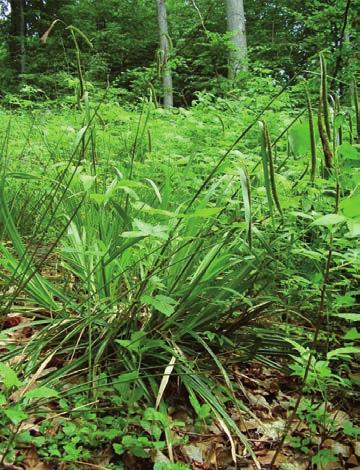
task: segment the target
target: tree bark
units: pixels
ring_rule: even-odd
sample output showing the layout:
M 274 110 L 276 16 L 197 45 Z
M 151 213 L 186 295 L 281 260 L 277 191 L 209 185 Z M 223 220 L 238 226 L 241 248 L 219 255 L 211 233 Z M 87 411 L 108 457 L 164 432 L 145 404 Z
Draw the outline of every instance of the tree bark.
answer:
M 227 31 L 233 33 L 231 40 L 233 47 L 229 55 L 229 71 L 228 69 L 229 78 L 235 78 L 239 71 L 247 71 L 247 50 L 246 27 L 246 23 L 244 11 L 244 5 L 243 0 L 226 0 L 227 4 Z
M 25 62 L 26 58 L 25 51 L 25 23 L 24 16 L 25 0 L 10 0 L 11 14 L 10 30 L 9 45 L 9 49 L 12 66 L 14 70 L 17 74 L 23 74 L 25 71 Z
M 173 89 L 171 68 L 168 65 L 170 41 L 169 40 L 168 28 L 167 13 L 166 7 L 165 0 L 156 0 L 157 4 L 158 23 L 159 27 L 160 39 L 160 49 L 161 57 L 160 59 L 162 75 L 163 91 L 163 103 L 165 108 L 169 108 L 173 107 Z

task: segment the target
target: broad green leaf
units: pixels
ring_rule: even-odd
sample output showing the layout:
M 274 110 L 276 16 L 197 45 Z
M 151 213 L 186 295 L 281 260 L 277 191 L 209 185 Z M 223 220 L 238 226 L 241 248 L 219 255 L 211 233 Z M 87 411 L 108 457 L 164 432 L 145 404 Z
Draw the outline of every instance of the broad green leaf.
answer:
M 349 232 L 345 234 L 345 237 L 348 238 L 355 238 L 360 237 L 360 221 L 357 223 L 352 220 L 349 219 L 347 222 L 347 227 L 348 225 Z
M 359 354 L 360 352 L 360 347 L 352 346 L 348 346 L 346 347 L 338 348 L 327 353 L 327 358 L 328 360 L 335 359 L 340 359 L 347 356 L 354 354 Z
M 342 156 L 343 158 L 351 160 L 355 160 L 359 159 L 359 149 L 352 145 L 346 142 L 338 146 L 337 151 L 338 155 Z
M 94 200 L 98 205 L 102 205 L 103 204 L 107 201 L 107 197 L 103 194 L 94 193 L 90 194 L 90 199 Z
M 115 380 L 118 381 L 120 383 L 128 383 L 133 381 L 138 380 L 139 376 L 139 371 L 137 370 L 135 371 L 133 371 L 119 375 L 117 379 Z M 142 333 L 142 337 L 144 336 Z
M 296 248 L 292 250 L 292 252 L 294 255 L 298 255 L 306 257 L 310 259 L 312 259 L 320 261 L 324 256 L 323 254 L 315 251 L 303 248 Z
M 191 278 L 191 282 L 193 282 L 199 277 L 197 276 L 202 276 L 207 271 L 210 266 L 216 259 L 218 254 L 221 249 L 222 245 L 221 243 L 220 243 L 213 246 L 212 249 L 207 252 L 204 257 L 200 262 L 200 263 Z
M 1 382 L 1 377 L 5 388 L 18 387 L 22 385 L 22 382 L 18 379 L 17 375 L 10 367 L 3 363 L 0 363 L 0 380 Z
M 358 427 L 354 427 L 353 423 L 351 421 L 347 420 L 342 425 L 344 434 L 351 437 L 357 438 L 358 435 L 360 435 L 360 428 Z
M 184 215 L 184 218 L 210 218 L 215 216 L 223 209 L 214 207 L 212 208 L 201 208 L 194 211 L 193 213 Z
M 116 443 L 114 443 L 113 446 L 113 448 L 115 452 L 115 454 L 120 455 L 122 455 L 125 451 L 125 447 L 123 445 Z
M 360 321 L 360 314 L 356 313 L 339 313 L 332 316 L 340 318 L 347 320 L 351 322 L 356 322 Z
M 17 425 L 29 417 L 28 416 L 24 411 L 19 404 L 14 404 L 16 405 L 11 406 L 4 410 L 4 413 L 8 418 L 14 425 Z
M 105 195 L 108 201 L 111 197 L 112 197 L 116 190 L 119 185 L 118 179 L 119 178 L 115 177 L 106 189 L 105 194 Z
M 43 386 L 44 387 L 39 387 L 31 390 L 25 393 L 24 398 L 31 399 L 51 398 L 60 396 L 59 395 L 59 393 L 55 390 L 54 389 Z
M 169 420 L 166 414 L 161 413 L 163 412 L 157 411 L 155 408 L 149 407 L 145 409 L 144 415 L 144 419 L 150 421 L 157 421 L 161 423 L 164 427 L 169 425 Z
M 155 238 L 158 238 L 162 240 L 167 240 L 168 236 L 168 227 L 161 225 L 153 225 L 135 218 L 133 225 L 139 230 L 127 231 L 123 232 L 121 236 L 125 238 L 134 238 L 151 236 Z
M 331 226 L 340 224 L 346 221 L 346 217 L 342 215 L 338 214 L 327 214 L 315 220 L 315 221 L 310 225 L 331 227 Z
M 140 343 L 142 339 L 146 336 L 145 332 L 141 331 L 136 331 L 131 334 L 131 338 L 127 340 L 116 340 L 116 342 L 122 346 L 130 351 L 137 352 L 140 350 Z
M 189 395 L 189 399 L 192 406 L 195 412 L 198 414 L 200 410 L 201 406 L 201 405 L 196 397 L 197 396 L 193 393 L 190 393 Z
M 289 141 L 292 152 L 297 156 L 303 156 L 309 154 L 311 149 L 310 144 L 310 140 L 309 123 L 306 121 L 297 121 L 291 128 L 289 131 Z M 316 140 L 318 136 L 317 126 L 314 126 L 315 134 Z
M 178 303 L 173 299 L 164 295 L 156 295 L 154 298 L 148 295 L 144 295 L 140 298 L 142 302 L 153 307 L 157 310 L 162 313 L 166 316 L 169 316 L 173 314 L 175 310 L 175 305 Z
M 360 334 L 357 329 L 357 328 L 354 327 L 347 331 L 347 333 L 342 337 L 346 340 L 352 341 L 359 340 L 360 338 Z
M 346 199 L 342 200 L 340 204 L 340 208 L 343 214 L 347 217 L 360 217 L 360 193 L 357 193 Z
M 120 181 L 117 181 L 116 187 L 120 188 L 124 188 L 125 187 L 130 189 L 139 188 L 145 188 L 146 186 L 142 183 L 137 181 L 125 179 L 121 179 Z

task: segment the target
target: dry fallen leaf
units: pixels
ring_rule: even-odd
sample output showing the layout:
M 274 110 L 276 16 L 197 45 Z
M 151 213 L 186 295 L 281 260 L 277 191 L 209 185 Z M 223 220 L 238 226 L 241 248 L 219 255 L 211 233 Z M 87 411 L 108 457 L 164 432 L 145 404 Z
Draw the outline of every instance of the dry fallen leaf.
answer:
M 339 463 L 337 462 L 329 462 L 325 464 L 318 464 L 318 470 L 339 470 L 343 468 L 341 467 L 339 467 Z
M 249 419 L 251 420 L 244 420 L 240 422 L 239 426 L 241 431 L 244 433 L 251 430 L 257 429 L 261 426 L 259 426 L 259 421 L 254 419 Z
M 290 461 L 292 462 L 286 461 L 286 469 L 289 470 L 307 470 L 309 465 L 308 461 Z
M 323 447 L 330 449 L 333 451 L 334 455 L 340 455 L 344 457 L 349 457 L 350 455 L 350 447 L 332 439 L 326 439 L 323 443 Z
M 255 394 L 248 392 L 248 397 L 250 405 L 252 411 L 256 411 L 257 416 L 262 419 L 263 418 L 267 418 L 272 417 L 271 410 L 271 408 L 269 404 L 266 400 L 264 396 L 260 394 Z
M 188 445 L 182 446 L 182 451 L 184 455 L 184 456 L 188 461 L 190 463 L 197 462 L 202 464 L 203 462 L 203 453 L 201 449 L 197 446 L 190 444 L 192 445 Z
M 360 457 L 360 443 L 359 441 L 355 443 L 354 446 L 354 452 L 357 457 Z
M 25 451 L 25 458 L 23 462 L 24 470 L 53 470 L 53 468 L 46 463 L 42 462 L 39 458 L 39 457 L 35 448 L 30 448 Z
M 276 452 L 276 450 L 269 450 L 265 449 L 262 452 L 263 455 L 258 455 L 258 459 L 261 464 L 264 465 L 268 465 L 271 463 L 274 456 Z M 286 463 L 287 459 L 287 458 L 284 454 L 280 453 L 279 453 L 274 464 L 277 465 L 281 465 L 282 463 Z
M 167 367 L 165 368 L 163 377 L 162 378 L 159 388 L 158 394 L 156 400 L 155 408 L 156 410 L 159 406 L 165 390 L 169 381 L 171 375 L 175 365 L 176 359 L 175 355 L 174 357 L 173 355 Z
M 360 463 L 359 462 L 357 458 L 354 454 L 352 454 L 347 461 L 348 466 L 349 465 L 353 465 L 352 466 L 354 465 L 356 466 Z
M 278 419 L 270 422 L 263 422 L 261 427 L 259 428 L 258 432 L 263 435 L 261 440 L 266 441 L 276 441 L 280 439 L 283 432 L 285 428 L 285 422 L 283 419 L 279 418 Z
M 21 315 L 14 313 L 9 313 L 5 318 L 3 323 L 5 329 L 5 333 L 7 337 L 5 343 L 10 344 L 10 343 L 17 344 L 22 344 L 28 341 L 33 329 L 25 324 L 31 322 L 31 318 L 25 317 Z M 11 329 L 20 325 L 25 325 L 21 329 L 20 327 L 13 330 L 7 330 L 7 328 Z
M 227 448 L 222 449 L 217 455 L 217 462 L 219 467 L 222 468 L 229 468 L 230 465 L 234 463 L 231 449 Z

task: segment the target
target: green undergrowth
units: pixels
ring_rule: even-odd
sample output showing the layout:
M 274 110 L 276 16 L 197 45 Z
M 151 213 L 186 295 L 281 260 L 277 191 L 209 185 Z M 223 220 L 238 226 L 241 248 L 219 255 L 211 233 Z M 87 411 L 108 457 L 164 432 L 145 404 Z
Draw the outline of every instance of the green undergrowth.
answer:
M 145 101 L 134 108 L 124 108 L 106 98 L 93 103 L 85 93 L 81 109 L 44 107 L 32 110 L 1 111 L 0 227 L 2 236 L 0 259 L 1 313 L 5 325 L 0 338 L 2 347 L 0 421 L 6 430 L 0 437 L 0 455 L 10 463 L 22 458 L 17 450 L 31 441 L 43 460 L 54 463 L 94 461 L 95 455 L 109 446 L 112 458 L 109 468 L 122 468 L 124 454 L 152 460 L 157 468 L 182 468 L 181 463 L 173 464 L 173 447 L 186 443 L 174 430 L 184 425 L 169 413 L 174 388 L 193 414 L 200 429 L 216 420 L 228 438 L 240 441 L 246 455 L 258 465 L 253 449 L 230 412 L 231 407 L 252 414 L 238 396 L 239 384 L 232 378 L 230 365 L 255 360 L 306 380 L 308 388 L 323 399 L 344 389 L 351 395 L 354 385 L 351 375 L 351 359 L 359 353 L 356 308 L 359 299 L 360 159 L 353 108 L 349 98 L 332 110 L 328 143 L 332 157 L 331 168 L 324 156 L 325 141 L 316 124 L 327 116 L 323 110 L 314 118 L 302 84 L 282 92 L 272 102 L 270 97 L 219 99 L 202 93 L 190 109 L 162 110 Z M 29 418 L 36 418 L 37 431 L 22 429 Z M 19 340 L 26 326 L 28 336 Z

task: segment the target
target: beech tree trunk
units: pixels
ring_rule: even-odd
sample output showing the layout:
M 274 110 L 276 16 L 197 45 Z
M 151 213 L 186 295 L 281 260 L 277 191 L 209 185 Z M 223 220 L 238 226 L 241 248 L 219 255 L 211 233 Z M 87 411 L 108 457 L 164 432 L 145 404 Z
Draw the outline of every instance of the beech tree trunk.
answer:
M 10 32 L 9 45 L 9 49 L 12 66 L 14 70 L 17 74 L 23 74 L 25 71 L 25 62 L 26 58 L 25 53 L 25 23 L 24 16 L 25 0 L 10 0 L 11 14 Z
M 160 51 L 161 53 L 160 62 L 162 74 L 163 90 L 163 103 L 165 108 L 169 108 L 173 107 L 173 91 L 172 76 L 171 69 L 168 64 L 170 42 L 169 39 L 168 29 L 167 12 L 166 7 L 165 0 L 156 0 L 157 4 L 158 23 L 159 27 L 160 39 Z
M 226 0 L 227 4 L 227 31 L 233 33 L 231 40 L 234 47 L 230 52 L 229 57 L 229 78 L 235 78 L 239 71 L 247 71 L 247 50 L 246 27 L 246 23 L 244 11 L 244 5 L 243 0 Z

